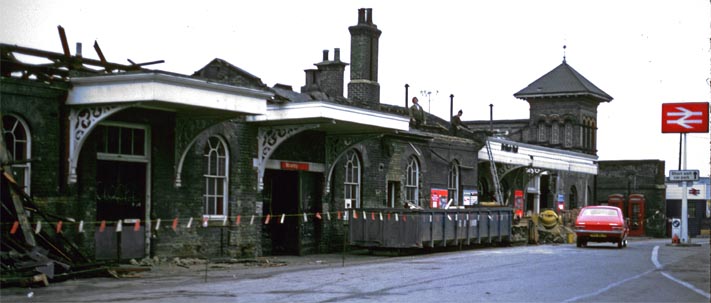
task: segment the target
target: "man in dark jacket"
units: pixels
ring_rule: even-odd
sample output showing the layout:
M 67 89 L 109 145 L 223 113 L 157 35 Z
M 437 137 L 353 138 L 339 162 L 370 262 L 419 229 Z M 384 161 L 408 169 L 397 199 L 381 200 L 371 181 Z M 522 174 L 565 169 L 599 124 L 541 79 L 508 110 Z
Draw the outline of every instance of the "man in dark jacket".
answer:
M 450 134 L 456 136 L 457 134 L 459 129 L 463 129 L 468 130 L 467 126 L 462 124 L 461 117 L 463 113 L 464 112 L 460 109 L 455 116 L 452 117 L 451 122 Z
M 410 124 L 416 126 L 414 127 L 418 127 L 425 123 L 425 114 L 423 108 L 419 105 L 417 97 L 413 97 L 412 100 L 413 105 L 409 108 Z

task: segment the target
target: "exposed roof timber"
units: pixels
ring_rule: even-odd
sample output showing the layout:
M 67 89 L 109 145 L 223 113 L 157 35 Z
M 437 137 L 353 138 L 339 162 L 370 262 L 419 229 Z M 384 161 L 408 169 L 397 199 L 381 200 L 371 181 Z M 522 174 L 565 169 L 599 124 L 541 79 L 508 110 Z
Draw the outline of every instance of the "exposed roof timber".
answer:
M 58 53 L 8 44 L 0 43 L 0 49 L 4 55 L 4 53 L 9 52 L 45 58 L 55 62 L 55 66 L 63 66 L 71 69 L 79 65 L 85 65 L 101 67 L 110 70 L 122 70 L 126 71 L 133 70 L 140 70 L 142 67 L 138 64 L 130 65 L 116 64 L 118 63 L 103 62 L 98 60 L 76 56 L 68 56 Z

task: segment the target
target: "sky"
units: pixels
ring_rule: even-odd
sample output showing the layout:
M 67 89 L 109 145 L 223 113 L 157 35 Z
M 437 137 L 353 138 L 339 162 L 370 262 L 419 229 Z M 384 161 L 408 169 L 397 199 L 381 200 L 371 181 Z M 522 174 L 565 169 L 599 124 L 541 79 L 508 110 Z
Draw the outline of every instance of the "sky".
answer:
M 348 27 L 357 24 L 358 8 L 373 8 L 373 21 L 380 30 L 378 81 L 381 88 L 380 103 L 405 106 L 405 84 L 409 84 L 409 97 L 418 96 L 424 109 L 448 121 L 450 95 L 454 95 L 454 110 L 463 109 L 463 120 L 488 120 L 493 103 L 493 119 L 528 119 L 529 107 L 525 101 L 512 97 L 515 93 L 559 65 L 565 56 L 567 63 L 614 99 L 598 107 L 598 155 L 601 160 L 664 160 L 666 173 L 679 168 L 679 134 L 661 134 L 661 107 L 662 103 L 711 102 L 711 1 L 700 0 L 670 1 L 645 0 L 477 1 L 367 1 L 343 0 L 301 1 L 279 0 L 245 1 L 74 1 L 0 0 L 0 42 L 62 53 L 57 25 L 64 27 L 73 54 L 76 42 L 83 43 L 83 57 L 98 59 L 92 47 L 97 41 L 108 61 L 127 64 L 129 59 L 137 63 L 161 60 L 166 62 L 146 67 L 189 75 L 216 58 L 221 58 L 260 78 L 267 85 L 288 84 L 297 92 L 305 83 L 305 71 L 322 60 L 322 50 L 328 50 L 331 59 L 335 48 L 341 48 L 341 61 L 350 62 L 350 37 Z M 687 134 L 687 169 L 699 169 L 703 177 L 710 174 L 710 134 Z M 350 72 L 346 68 L 346 86 Z

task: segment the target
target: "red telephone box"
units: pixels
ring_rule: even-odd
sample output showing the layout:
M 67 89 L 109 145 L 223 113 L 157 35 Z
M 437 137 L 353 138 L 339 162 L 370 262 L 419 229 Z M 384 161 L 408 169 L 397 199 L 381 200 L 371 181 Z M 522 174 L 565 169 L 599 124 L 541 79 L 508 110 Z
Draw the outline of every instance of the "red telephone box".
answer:
M 630 229 L 629 236 L 644 236 L 645 198 L 643 194 L 630 194 L 629 197 L 628 214 L 630 222 Z
M 624 200 L 624 196 L 621 194 L 612 194 L 608 196 L 608 202 L 607 202 L 609 206 L 615 206 L 619 208 L 625 213 Z M 626 213 L 625 216 L 626 218 Z

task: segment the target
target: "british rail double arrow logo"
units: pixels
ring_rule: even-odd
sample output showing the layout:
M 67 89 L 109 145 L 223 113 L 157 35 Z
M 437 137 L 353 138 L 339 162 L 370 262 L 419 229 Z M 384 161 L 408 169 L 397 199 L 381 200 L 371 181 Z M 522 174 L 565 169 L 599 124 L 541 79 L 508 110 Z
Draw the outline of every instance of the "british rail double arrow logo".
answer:
M 709 103 L 666 103 L 662 105 L 662 133 L 694 133 L 699 132 L 706 133 L 709 129 Z

